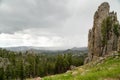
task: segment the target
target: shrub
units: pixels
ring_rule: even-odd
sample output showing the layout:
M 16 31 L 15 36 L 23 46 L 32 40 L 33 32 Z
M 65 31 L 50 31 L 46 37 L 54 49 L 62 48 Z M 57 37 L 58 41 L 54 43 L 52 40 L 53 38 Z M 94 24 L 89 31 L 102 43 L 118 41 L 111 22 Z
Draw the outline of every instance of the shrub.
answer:
M 114 33 L 118 38 L 119 34 L 119 30 L 118 32 L 119 26 L 119 24 L 114 24 L 114 28 L 113 29 Z

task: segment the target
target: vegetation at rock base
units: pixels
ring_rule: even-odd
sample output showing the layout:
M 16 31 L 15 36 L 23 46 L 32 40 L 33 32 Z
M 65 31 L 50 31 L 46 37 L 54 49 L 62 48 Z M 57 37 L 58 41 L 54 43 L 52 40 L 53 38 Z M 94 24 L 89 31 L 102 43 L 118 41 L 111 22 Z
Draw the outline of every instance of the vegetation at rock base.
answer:
M 91 62 L 87 64 L 80 67 L 77 67 L 75 70 L 69 71 L 63 74 L 50 76 L 42 78 L 44 79 L 42 80 L 119 80 L 120 78 L 120 52 L 118 56 L 111 56 L 107 58 L 99 63 L 96 64 L 96 62 Z
M 116 36 L 118 37 L 119 35 L 119 30 L 118 32 L 119 26 L 119 24 L 114 24 L 114 26 L 113 30 Z
M 43 54 L 45 53 L 40 54 L 32 52 L 32 53 L 28 51 L 24 52 L 26 53 L 18 52 L 14 52 L 3 49 L 0 49 L 0 80 L 11 80 L 18 79 L 23 80 L 27 78 L 32 78 L 40 76 L 41 77 L 49 75 L 52 75 L 65 72 L 69 69 L 71 65 L 78 66 L 82 65 L 84 61 L 84 54 L 78 53 L 80 54 L 72 53 L 67 53 L 61 54 L 63 53 L 56 54 L 58 53 L 54 54 Z M 82 56 L 79 56 L 80 55 Z

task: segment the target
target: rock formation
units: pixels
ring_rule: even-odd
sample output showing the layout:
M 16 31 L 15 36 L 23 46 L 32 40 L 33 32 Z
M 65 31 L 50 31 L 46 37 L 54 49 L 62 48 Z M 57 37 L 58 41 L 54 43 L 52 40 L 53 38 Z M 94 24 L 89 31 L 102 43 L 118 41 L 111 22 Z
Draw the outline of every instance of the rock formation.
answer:
M 97 11 L 95 13 L 94 17 L 94 21 L 93 28 L 89 30 L 88 39 L 88 47 L 89 51 L 88 56 L 85 61 L 85 63 L 87 63 L 91 61 L 96 60 L 96 58 L 107 55 L 108 54 L 110 53 L 108 52 L 120 50 L 120 28 L 119 21 L 117 19 L 117 13 L 113 11 L 114 12 L 108 12 L 110 11 L 110 7 L 108 3 L 106 2 L 103 3 L 99 6 Z

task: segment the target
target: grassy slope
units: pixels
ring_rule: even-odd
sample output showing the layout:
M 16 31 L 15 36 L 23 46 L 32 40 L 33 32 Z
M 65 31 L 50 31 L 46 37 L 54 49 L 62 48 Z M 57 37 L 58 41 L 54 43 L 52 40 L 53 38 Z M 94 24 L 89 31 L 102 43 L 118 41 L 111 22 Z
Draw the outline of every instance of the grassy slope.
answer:
M 120 57 L 115 58 L 111 57 L 110 57 L 106 59 L 101 63 L 95 64 L 93 67 L 94 62 L 88 64 L 80 67 L 78 67 L 74 70 L 69 71 L 63 74 L 54 75 L 52 76 L 45 77 L 41 80 L 120 80 Z

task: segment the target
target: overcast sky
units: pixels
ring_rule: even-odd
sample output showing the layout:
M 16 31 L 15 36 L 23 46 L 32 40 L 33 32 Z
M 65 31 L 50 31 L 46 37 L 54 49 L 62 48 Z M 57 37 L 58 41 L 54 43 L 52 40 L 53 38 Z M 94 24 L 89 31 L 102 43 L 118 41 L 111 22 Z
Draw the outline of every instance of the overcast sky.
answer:
M 87 46 L 88 31 L 93 25 L 93 18 L 94 14 L 98 7 L 102 2 L 109 2 L 109 3 L 111 7 L 111 11 L 115 10 L 118 14 L 119 21 L 120 19 L 120 0 L 0 0 L 0 47 L 20 46 L 28 46 L 47 47 L 62 47 L 67 48 L 76 47 L 80 47 Z

